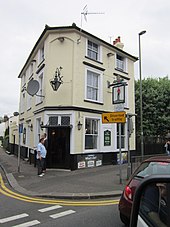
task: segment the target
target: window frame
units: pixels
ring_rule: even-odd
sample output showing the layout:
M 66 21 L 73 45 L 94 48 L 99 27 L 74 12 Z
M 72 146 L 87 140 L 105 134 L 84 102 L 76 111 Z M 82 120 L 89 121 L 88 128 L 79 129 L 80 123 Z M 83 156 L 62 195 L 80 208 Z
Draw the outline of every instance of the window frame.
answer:
M 101 45 L 97 44 L 99 43 L 92 40 L 88 39 L 87 38 L 86 45 L 86 56 L 90 59 L 96 61 L 101 61 L 101 55 L 102 57 L 101 52 Z M 97 50 L 95 50 L 95 46 L 94 48 L 95 44 L 97 46 Z M 93 45 L 89 46 L 89 44 L 90 43 Z M 93 55 L 96 55 L 96 57 L 93 57 Z M 89 54 L 90 53 L 92 54 Z
M 25 106 L 26 102 L 25 104 L 26 100 L 26 94 L 25 90 L 22 94 L 21 92 L 20 105 L 20 112 L 23 113 L 25 112 Z
M 38 96 L 36 96 L 36 105 L 40 103 L 42 103 L 43 99 L 43 90 L 44 76 L 44 71 L 40 71 L 40 72 L 37 76 L 37 80 L 39 83 L 39 87 Z
M 115 57 L 115 61 L 116 69 L 123 72 L 127 72 L 127 58 L 124 56 L 118 53 L 116 53 Z M 119 57 L 123 59 L 122 60 L 120 59 L 119 58 Z M 122 64 L 122 68 L 121 66 Z
M 121 123 L 121 146 L 121 150 L 125 150 L 126 149 L 127 141 L 126 142 L 127 135 L 127 131 L 126 124 Z M 117 123 L 116 126 L 116 150 L 119 150 L 119 125 L 120 123 Z M 123 129 L 123 134 L 122 132 Z
M 32 105 L 32 96 L 27 93 L 27 111 L 31 109 Z
M 86 116 L 84 120 L 84 126 L 85 124 L 84 133 L 84 152 L 87 153 L 91 152 L 95 152 L 99 151 L 99 147 L 100 143 L 99 145 L 100 129 L 100 118 L 94 117 L 90 117 Z M 97 131 L 97 133 L 87 133 L 86 122 L 86 120 L 90 120 L 92 122 L 92 121 L 96 121 Z M 86 148 L 86 136 L 92 136 L 92 140 L 94 136 L 95 138 L 96 136 L 96 147 L 90 148 Z M 93 127 L 93 124 L 91 123 L 90 128 L 91 126 Z M 93 128 L 91 129 L 93 130 Z
M 39 64 L 44 61 L 45 57 L 44 48 L 44 43 L 40 48 L 38 52 L 38 62 Z
M 103 72 L 101 72 L 101 71 L 90 67 L 86 67 L 85 76 L 85 100 L 96 103 L 103 103 L 103 85 L 102 87 L 103 81 Z M 90 83 L 88 87 L 88 75 L 89 75 L 88 72 L 92 73 L 91 76 L 94 72 L 94 75 L 97 75 L 98 79 L 97 86 L 99 86 L 93 89 L 95 89 L 97 90 L 97 94 L 96 95 L 97 99 L 96 100 L 92 98 L 89 98 L 88 95 L 88 88 L 89 86 L 90 88 Z M 91 87 L 92 90 L 93 88 L 93 84 Z

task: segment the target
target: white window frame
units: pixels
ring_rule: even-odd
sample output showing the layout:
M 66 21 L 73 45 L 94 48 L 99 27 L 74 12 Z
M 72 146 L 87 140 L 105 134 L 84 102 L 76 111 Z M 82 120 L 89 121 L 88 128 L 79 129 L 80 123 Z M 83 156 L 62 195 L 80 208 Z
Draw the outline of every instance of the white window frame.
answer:
M 84 149 L 84 153 L 90 153 L 99 152 L 100 146 L 99 148 L 100 144 L 99 142 L 100 134 L 100 121 L 101 119 L 97 117 L 86 116 L 84 119 L 84 126 L 85 124 L 84 132 L 84 141 L 83 145 Z M 86 124 L 86 120 L 88 119 L 92 121 L 97 121 L 97 134 L 87 134 Z M 97 138 L 97 144 L 96 142 L 97 147 L 95 148 L 86 149 L 86 138 L 85 138 L 87 135 L 96 136 Z
M 29 68 L 29 73 L 31 77 L 33 75 L 34 67 L 34 63 L 32 61 Z
M 126 150 L 127 146 L 127 124 L 121 124 L 121 127 L 124 127 L 123 131 L 124 129 L 124 134 L 122 134 L 122 129 L 121 132 L 121 150 L 124 150 L 122 151 Z M 115 137 L 116 145 L 116 150 L 119 151 L 119 125 L 117 122 L 116 127 L 116 135 L 115 133 L 116 139 Z M 123 144 L 125 145 L 123 147 L 122 145 L 122 138 L 124 140 Z
M 101 47 L 98 43 L 93 41 L 89 39 L 87 39 L 86 44 L 86 56 L 91 59 L 95 61 L 101 61 L 101 57 L 102 55 L 101 51 Z M 96 53 L 97 54 L 97 58 L 94 57 L 90 55 L 89 54 L 89 50 L 91 54 L 92 53 L 93 56 L 93 52 L 94 53 Z M 95 51 L 95 48 L 94 50 L 93 45 L 97 45 L 97 51 Z M 92 48 L 89 48 L 89 42 L 93 43 L 92 44 Z
M 126 81 L 127 85 L 125 87 L 125 101 L 124 106 L 125 108 L 129 108 L 129 101 L 128 103 L 129 99 L 129 83 L 130 82 Z
M 26 96 L 26 92 L 22 92 L 24 93 L 21 93 L 20 106 L 20 112 L 23 113 L 25 112 Z
M 26 136 L 26 146 L 29 147 L 30 147 L 30 141 L 31 133 L 31 129 L 29 125 L 31 124 L 31 121 L 29 121 L 27 122 L 26 133 L 27 131 Z
M 86 67 L 85 76 L 85 100 L 87 100 L 93 102 L 99 103 L 103 103 L 103 85 L 102 87 L 103 81 L 103 72 L 101 72 L 101 71 L 90 67 Z M 87 85 L 88 79 L 88 72 L 91 72 L 97 75 L 98 77 L 98 82 L 97 86 L 99 87 L 96 87 L 97 91 L 97 100 L 93 99 L 94 98 L 90 98 L 86 97 L 88 96 L 88 85 L 87 87 L 88 83 Z M 93 87 L 91 87 L 92 89 L 93 89 Z M 94 86 L 94 90 L 95 88 Z
M 40 117 L 36 119 L 36 131 L 34 139 L 35 138 L 34 142 L 35 141 L 34 147 L 37 147 L 38 144 L 41 136 L 42 130 L 40 125 L 42 121 L 41 117 Z
M 32 104 L 31 106 L 32 102 L 32 96 L 27 93 L 27 110 L 31 109 L 31 108 Z
M 36 96 L 36 104 L 38 104 L 42 102 L 43 100 L 43 85 L 44 71 L 42 71 L 38 74 L 37 79 L 39 83 L 39 90 L 37 95 L 39 96 Z
M 22 76 L 21 80 L 21 84 L 22 88 L 25 86 L 26 82 L 26 76 L 25 72 Z
M 38 54 L 38 63 L 40 64 L 44 59 L 45 58 L 44 53 L 44 45 L 39 49 Z
M 127 62 L 127 58 L 124 56 L 120 54 L 116 53 L 115 57 L 115 61 L 116 69 L 122 71 L 123 72 L 127 72 L 128 66 L 127 68 L 128 63 Z M 118 55 L 119 56 L 123 59 L 122 60 L 118 59 Z

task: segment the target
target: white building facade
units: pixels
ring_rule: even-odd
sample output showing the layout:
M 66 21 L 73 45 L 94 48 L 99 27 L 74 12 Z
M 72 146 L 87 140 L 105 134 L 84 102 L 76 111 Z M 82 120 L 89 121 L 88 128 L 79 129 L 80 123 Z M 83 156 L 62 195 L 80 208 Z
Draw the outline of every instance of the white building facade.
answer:
M 34 152 L 41 136 L 46 132 L 48 136 L 48 145 L 47 168 L 62 168 L 74 170 L 80 168 L 84 168 L 116 163 L 119 151 L 118 136 L 119 138 L 118 124 L 114 123 L 102 123 L 102 113 L 114 112 L 114 106 L 112 100 L 112 88 L 108 85 L 113 83 L 117 76 L 126 82 L 124 110 L 126 113 L 135 114 L 134 91 L 134 62 L 138 59 L 122 50 L 122 44 L 119 39 L 112 45 L 85 31 L 73 24 L 72 26 L 60 27 L 52 27 L 46 26 L 43 32 L 33 48 L 29 56 L 18 77 L 21 79 L 19 118 L 19 124 L 23 127 L 20 132 L 21 140 L 21 151 L 29 158 Z M 121 150 L 126 153 L 128 149 L 127 121 L 121 127 Z M 54 80 L 56 69 L 59 71 L 63 81 L 57 91 L 53 91 L 50 81 Z M 30 96 L 30 86 L 28 92 L 28 85 L 31 80 L 37 81 L 39 86 L 31 88 L 31 92 L 37 89 L 36 94 Z M 130 137 L 130 151 L 135 150 L 135 129 Z M 133 119 L 133 127 L 135 128 L 135 119 Z

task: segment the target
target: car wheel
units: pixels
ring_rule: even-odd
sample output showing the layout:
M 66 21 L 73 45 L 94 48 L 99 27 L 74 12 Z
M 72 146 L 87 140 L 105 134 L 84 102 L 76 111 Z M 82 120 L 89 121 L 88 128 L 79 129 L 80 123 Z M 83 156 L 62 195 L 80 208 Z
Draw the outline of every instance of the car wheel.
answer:
M 129 226 L 130 222 L 130 221 L 126 216 L 121 213 L 120 214 L 120 218 L 123 223 L 127 226 Z

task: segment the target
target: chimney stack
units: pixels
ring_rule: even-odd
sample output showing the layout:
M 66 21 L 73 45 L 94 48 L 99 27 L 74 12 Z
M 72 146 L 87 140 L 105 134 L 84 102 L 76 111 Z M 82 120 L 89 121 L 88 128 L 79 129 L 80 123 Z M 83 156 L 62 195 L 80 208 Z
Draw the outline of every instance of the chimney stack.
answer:
M 119 35 L 113 42 L 113 45 L 120 49 L 123 49 L 124 45 L 125 44 L 121 43 L 121 40 Z

